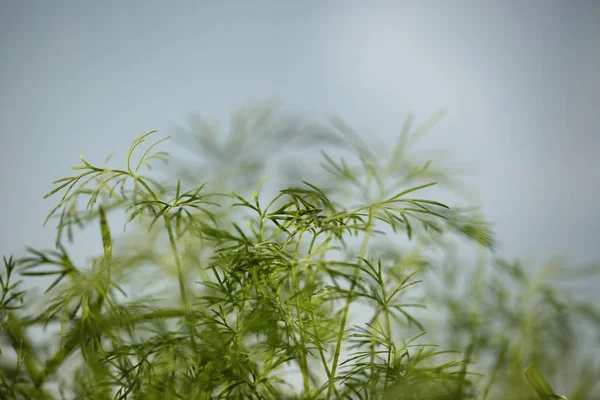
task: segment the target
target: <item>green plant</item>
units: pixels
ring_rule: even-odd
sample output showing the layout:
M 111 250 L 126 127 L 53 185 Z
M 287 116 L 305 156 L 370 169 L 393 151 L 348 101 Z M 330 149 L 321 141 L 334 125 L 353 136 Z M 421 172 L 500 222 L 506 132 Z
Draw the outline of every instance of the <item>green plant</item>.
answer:
M 234 118 L 232 139 L 221 150 L 206 125 L 199 136 L 200 146 L 224 157 L 218 165 L 235 165 L 225 172 L 220 166 L 206 182 L 194 182 L 195 174 L 189 170 L 182 180 L 160 182 L 142 173 L 142 167 L 168 159 L 166 152 L 151 152 L 164 138 L 149 145 L 134 164 L 134 156 L 153 131 L 136 139 L 126 154 L 124 167 L 99 167 L 82 157 L 74 175 L 55 181 L 56 187 L 45 196 L 63 195 L 48 217 L 58 219 L 57 250 L 41 251 L 28 248 L 28 257 L 5 259 L 6 274 L 2 281 L 2 339 L 13 352 L 2 356 L 0 388 L 3 398 L 152 399 L 206 399 L 221 398 L 294 399 L 462 399 L 488 397 L 495 380 L 481 381 L 479 375 L 488 371 L 469 371 L 471 362 L 495 346 L 485 342 L 485 325 L 477 322 L 479 313 L 471 313 L 461 325 L 462 309 L 454 310 L 454 331 L 446 329 L 450 351 L 430 343 L 428 330 L 441 329 L 422 314 L 425 305 L 458 305 L 459 297 L 449 297 L 450 279 L 444 290 L 419 298 L 419 282 L 440 267 L 447 274 L 446 262 L 439 265 L 431 253 L 448 250 L 451 240 L 466 240 L 487 251 L 495 249 L 490 227 L 473 209 L 448 206 L 423 194 L 439 181 L 451 189 L 455 181 L 440 168 L 412 158 L 409 151 L 415 142 L 441 115 L 413 130 L 411 117 L 407 119 L 397 143 L 385 157 L 362 141 L 361 137 L 339 119 L 332 120 L 335 131 L 287 118 L 282 126 L 273 121 L 273 108 L 245 110 Z M 324 151 L 322 161 L 328 178 L 321 174 L 282 188 L 266 188 L 270 181 L 263 178 L 252 193 L 243 193 L 247 186 L 234 179 L 241 168 L 248 182 L 257 181 L 266 157 L 243 151 L 245 144 L 266 142 L 274 148 L 301 138 L 288 133 L 303 132 L 348 154 L 338 157 Z M 74 227 L 99 226 L 103 251 L 83 266 L 73 261 L 68 248 L 75 240 Z M 54 278 L 41 299 L 43 308 L 21 306 L 35 303 L 10 279 L 17 268 L 22 276 Z M 134 226 L 134 234 L 116 241 L 110 212 Z M 33 341 L 31 331 L 42 328 L 55 330 L 42 341 Z M 491 371 L 492 378 L 513 370 L 500 361 Z M 500 298 L 488 308 L 505 307 Z M 562 326 L 544 325 L 554 333 Z M 452 341 L 460 336 L 468 338 L 466 343 Z M 549 294 L 543 304 L 557 300 Z M 524 398 L 533 398 L 530 388 Z
M 525 375 L 527 379 L 530 384 L 534 389 L 537 394 L 541 399 L 553 400 L 567 400 L 566 396 L 561 396 L 554 393 L 554 391 L 549 384 L 542 375 L 533 364 L 530 364 L 525 371 Z

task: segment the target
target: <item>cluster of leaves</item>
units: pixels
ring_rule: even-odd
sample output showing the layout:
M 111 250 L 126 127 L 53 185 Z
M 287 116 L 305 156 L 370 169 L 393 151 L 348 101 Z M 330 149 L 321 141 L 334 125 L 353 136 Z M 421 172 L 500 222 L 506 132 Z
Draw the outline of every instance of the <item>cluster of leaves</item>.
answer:
M 434 307 L 445 311 L 449 318 L 441 325 L 439 341 L 455 349 L 461 349 L 463 354 L 474 361 L 485 374 L 482 380 L 483 395 L 495 398 L 510 392 L 510 397 L 516 399 L 529 399 L 529 382 L 523 380 L 522 367 L 530 363 L 543 366 L 545 374 L 557 384 L 570 391 L 569 399 L 583 399 L 594 398 L 597 394 L 597 378 L 600 374 L 600 368 L 595 361 L 595 354 L 585 349 L 596 344 L 598 338 L 590 338 L 586 331 L 600 331 L 600 315 L 594 306 L 572 296 L 579 288 L 566 290 L 553 282 L 576 282 L 578 271 L 591 280 L 598 271 L 598 264 L 582 271 L 558 258 L 551 259 L 538 271 L 528 268 L 519 260 L 510 261 L 500 257 L 496 257 L 487 264 L 482 258 L 473 269 L 451 260 L 444 264 L 443 279 L 445 290 L 441 290 L 438 285 L 432 284 L 429 299 Z M 471 274 L 460 274 L 457 268 L 468 269 Z
M 264 179 L 252 193 L 207 190 L 213 186 L 226 189 L 225 180 L 238 177 L 233 167 L 224 176 L 218 167 L 216 182 L 193 183 L 196 175 L 188 171 L 183 180 L 161 183 L 139 172 L 153 160 L 167 161 L 167 153 L 151 151 L 164 138 L 150 145 L 133 168 L 132 157 L 153 131 L 136 139 L 125 156 L 125 168 L 97 167 L 81 156 L 81 165 L 75 166 L 76 175 L 57 180 L 48 197 L 62 193 L 62 197 L 49 216 L 58 218 L 57 250 L 29 250 L 29 255 L 18 260 L 5 259 L 6 273 L 2 280 L 1 323 L 0 341 L 12 351 L 0 358 L 0 396 L 10 399 L 216 399 L 378 399 L 403 399 L 536 398 L 533 389 L 520 385 L 524 380 L 522 363 L 534 361 L 551 373 L 547 360 L 556 361 L 572 350 L 562 334 L 570 322 L 555 319 L 574 309 L 557 298 L 549 286 L 535 287 L 535 293 L 543 293 L 542 303 L 561 310 L 543 320 L 530 313 L 525 316 L 538 322 L 515 347 L 512 364 L 498 362 L 489 370 L 492 377 L 483 383 L 469 367 L 488 350 L 494 352 L 490 332 L 521 320 L 509 313 L 505 286 L 488 283 L 491 292 L 480 304 L 483 309 L 471 314 L 450 284 L 424 299 L 413 299 L 425 271 L 436 271 L 428 251 L 443 248 L 447 237 L 460 237 L 490 252 L 495 246 L 489 224 L 468 209 L 451 207 L 419 194 L 438 182 L 452 182 L 441 170 L 435 170 L 430 161 L 419 163 L 409 157 L 410 147 L 441 115 L 413 131 L 410 117 L 389 156 L 373 150 L 353 130 L 338 119 L 332 119 L 334 131 L 290 119 L 283 126 L 272 121 L 273 109 L 247 110 L 234 117 L 234 133 L 223 150 L 206 124 L 200 131 L 198 143 L 211 154 L 220 154 L 245 171 L 245 179 L 253 181 L 263 169 L 248 168 L 264 158 L 244 148 L 252 142 L 257 149 L 264 140 L 274 149 L 296 138 L 290 132 L 314 133 L 311 137 L 355 156 L 356 164 L 322 151 L 324 174 L 268 193 Z M 69 251 L 75 226 L 100 226 L 103 252 L 85 265 L 76 265 Z M 15 270 L 24 276 L 52 277 L 39 308 L 11 279 Z M 137 231 L 131 244 L 117 248 L 108 213 L 121 211 Z M 450 308 L 450 327 L 425 323 L 416 314 L 425 307 L 439 304 Z M 538 340 L 553 340 L 564 345 L 552 353 L 530 354 L 517 349 L 540 349 Z M 454 351 L 427 342 L 430 329 L 443 329 L 442 338 Z M 510 371 L 520 371 L 511 383 L 522 397 L 507 395 L 507 379 L 497 378 Z M 495 325 L 476 319 L 495 310 Z M 576 399 L 591 393 L 592 386 L 579 386 Z M 33 330 L 44 329 L 44 340 L 31 340 Z

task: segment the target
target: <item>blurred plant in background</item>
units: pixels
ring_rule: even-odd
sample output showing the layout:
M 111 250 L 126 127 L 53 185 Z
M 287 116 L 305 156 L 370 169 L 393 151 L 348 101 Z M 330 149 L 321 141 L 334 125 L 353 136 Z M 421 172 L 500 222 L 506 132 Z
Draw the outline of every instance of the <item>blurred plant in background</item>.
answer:
M 600 315 L 595 307 L 575 299 L 572 291 L 556 286 L 552 273 L 562 281 L 578 273 L 563 262 L 550 261 L 539 274 L 519 261 L 506 261 L 498 255 L 490 225 L 465 199 L 466 189 L 448 165 L 416 155 L 413 146 L 442 116 L 442 112 L 416 128 L 412 116 L 407 118 L 396 143 L 374 146 L 336 116 L 328 125 L 315 124 L 269 103 L 238 110 L 223 141 L 216 125 L 197 117 L 177 132 L 177 141 L 196 158 L 171 157 L 154 144 L 144 147 L 152 132 L 137 139 L 126 154 L 124 165 L 98 166 L 82 157 L 74 175 L 57 180 L 49 196 L 63 196 L 49 218 L 57 220 L 56 250 L 28 250 L 27 257 L 4 259 L 1 305 L 0 397 L 10 399 L 210 399 L 214 398 L 301 399 L 538 399 L 523 371 L 532 362 L 569 400 L 598 398 L 596 379 L 600 374 L 596 361 Z M 68 250 L 77 245 L 74 227 L 100 229 L 102 252 L 83 266 L 73 262 Z M 16 276 L 53 278 L 43 297 L 21 291 Z M 164 180 L 141 172 L 158 161 L 169 162 Z M 127 234 L 116 238 L 114 226 L 119 215 L 128 223 Z M 459 253 L 464 248 L 476 251 L 475 262 Z M 459 205 L 450 207 L 437 200 L 444 196 Z M 592 266 L 581 273 L 589 279 L 598 269 Z

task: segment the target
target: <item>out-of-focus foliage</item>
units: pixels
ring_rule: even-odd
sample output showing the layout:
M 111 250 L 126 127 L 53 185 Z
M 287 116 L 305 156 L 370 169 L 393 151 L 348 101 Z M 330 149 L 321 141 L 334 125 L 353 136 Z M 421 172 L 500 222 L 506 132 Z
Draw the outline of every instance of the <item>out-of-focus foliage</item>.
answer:
M 451 193 L 457 200 L 464 191 L 447 166 L 414 155 L 413 145 L 441 117 L 441 113 L 418 127 L 407 117 L 397 142 L 375 148 L 339 118 L 332 118 L 329 125 L 314 124 L 269 104 L 242 109 L 233 116 L 228 137 L 200 118 L 191 118 L 189 129 L 179 129 L 178 140 L 199 159 L 175 159 L 176 178 L 158 181 L 142 171 L 157 161 L 174 161 L 155 144 L 145 145 L 151 133 L 135 140 L 121 165 L 99 166 L 83 158 L 72 175 L 58 180 L 48 197 L 62 196 L 50 216 L 58 226 L 55 251 L 30 249 L 24 258 L 5 258 L 0 307 L 0 397 L 8 399 L 349 399 L 533 399 L 546 388 L 539 374 L 527 381 L 523 371 L 532 362 L 570 399 L 594 399 L 599 371 L 591 350 L 599 342 L 585 333 L 597 332 L 600 316 L 594 306 L 574 300 L 570 291 L 556 287 L 551 278 L 565 264 L 549 263 L 539 275 L 522 262 L 505 260 L 496 253 L 494 236 L 484 218 L 467 204 L 450 207 L 432 198 L 431 193 Z M 100 230 L 102 251 L 83 266 L 75 263 L 69 253 L 76 244 L 76 226 Z M 53 279 L 39 299 L 19 289 L 16 274 L 26 277 L 44 276 Z M 129 227 L 125 236 L 117 237 L 110 215 L 124 214 Z M 457 248 L 473 248 L 481 255 L 473 262 L 458 256 Z M 574 275 L 574 269 L 563 269 L 561 279 Z M 446 192 L 431 192 L 437 186 Z

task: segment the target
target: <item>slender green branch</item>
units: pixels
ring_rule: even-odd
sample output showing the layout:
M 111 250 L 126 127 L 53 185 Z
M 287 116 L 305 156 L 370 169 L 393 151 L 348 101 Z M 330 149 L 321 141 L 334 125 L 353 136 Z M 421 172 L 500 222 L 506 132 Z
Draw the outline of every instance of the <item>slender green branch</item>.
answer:
M 340 355 L 346 327 L 346 324 L 353 295 L 354 295 L 354 290 L 360 274 L 360 268 L 355 268 L 352 278 L 352 282 L 346 298 L 344 307 L 342 313 L 342 317 L 336 343 L 333 361 L 332 360 L 331 373 L 327 393 L 327 399 L 331 398 L 335 383 L 335 379 Z M 372 235 L 373 209 L 369 207 L 368 218 L 365 227 L 365 234 L 362 245 L 359 258 L 363 259 L 367 253 L 369 241 Z

